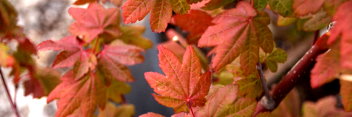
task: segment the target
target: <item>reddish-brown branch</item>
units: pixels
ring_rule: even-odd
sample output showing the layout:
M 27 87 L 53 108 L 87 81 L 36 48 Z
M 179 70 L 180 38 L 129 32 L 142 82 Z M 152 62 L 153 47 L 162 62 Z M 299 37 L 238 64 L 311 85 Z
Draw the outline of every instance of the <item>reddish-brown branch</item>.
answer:
M 301 77 L 303 73 L 310 72 L 310 69 L 318 55 L 322 54 L 328 50 L 328 47 L 326 43 L 328 36 L 329 35 L 325 34 L 317 40 L 314 44 L 306 53 L 286 75 L 273 89 L 269 97 L 273 98 L 271 99 L 273 100 L 269 100 L 266 98 L 262 98 L 262 99 L 258 104 L 255 111 L 254 115 L 256 115 L 262 112 L 265 112 L 274 110 L 286 96 L 303 77 Z M 304 80 L 308 80 L 310 79 L 306 79 Z M 272 101 L 270 102 L 267 101 Z
M 8 86 L 6 82 L 1 68 L 0 69 L 0 75 L 5 89 L 6 93 L 11 105 L 12 109 L 14 112 L 16 116 L 16 117 L 20 117 L 20 115 L 17 109 L 17 107 L 15 103 L 13 101 L 11 97 L 11 95 L 9 91 Z

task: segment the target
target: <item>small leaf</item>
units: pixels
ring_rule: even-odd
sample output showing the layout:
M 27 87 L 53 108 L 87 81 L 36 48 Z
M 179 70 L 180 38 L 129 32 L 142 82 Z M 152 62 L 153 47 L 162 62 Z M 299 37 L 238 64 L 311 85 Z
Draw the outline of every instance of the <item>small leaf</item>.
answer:
M 323 4 L 325 0 L 294 0 L 293 5 L 294 13 L 298 16 L 304 16 L 309 14 L 313 14 L 319 11 Z
M 272 10 L 278 13 L 282 16 L 286 17 L 288 16 L 292 16 L 293 14 L 293 4 L 294 0 L 268 0 L 268 4 L 270 5 L 271 10 Z
M 126 23 L 133 23 L 137 21 L 142 20 L 150 11 L 152 7 L 153 3 L 154 0 L 126 0 L 128 1 L 124 3 L 122 7 L 123 11 L 123 16 L 125 24 Z
M 253 1 L 254 3 L 254 7 L 259 10 L 263 10 L 267 5 L 268 0 L 255 0 Z
M 154 6 L 151 11 L 151 16 L 150 23 L 151 27 L 154 32 L 164 32 L 166 28 L 168 23 L 171 19 L 172 13 L 171 2 L 170 4 L 168 0 L 155 0 Z
M 287 57 L 287 55 L 285 51 L 281 49 L 277 48 L 275 50 L 266 57 L 265 62 L 267 66 L 272 72 L 276 72 L 277 70 L 277 64 L 280 63 L 284 63 L 286 61 Z

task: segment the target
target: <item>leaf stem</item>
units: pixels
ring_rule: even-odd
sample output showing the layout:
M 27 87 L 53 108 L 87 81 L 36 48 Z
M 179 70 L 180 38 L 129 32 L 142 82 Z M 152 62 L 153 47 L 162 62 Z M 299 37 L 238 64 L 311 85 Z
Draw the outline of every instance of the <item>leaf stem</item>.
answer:
M 254 116 L 262 112 L 265 112 L 274 110 L 286 96 L 294 87 L 297 84 L 302 80 L 310 80 L 308 79 L 302 79 L 305 77 L 301 77 L 305 73 L 310 71 L 310 69 L 314 66 L 314 62 L 318 55 L 319 55 L 327 51 L 328 49 L 326 42 L 329 36 L 329 34 L 324 34 L 324 35 L 317 39 L 317 40 L 314 44 L 306 53 L 287 74 L 283 78 L 279 83 L 275 86 L 270 94 L 270 98 L 271 96 L 273 102 L 268 103 L 264 103 L 268 101 L 266 98 L 262 98 L 258 104 L 254 113 Z M 272 105 L 266 105 L 268 104 L 274 104 Z
M 192 115 L 192 117 L 196 117 L 193 110 L 191 106 L 189 105 L 190 110 Z
M 15 103 L 13 101 L 11 97 L 11 95 L 9 91 L 8 86 L 6 82 L 1 68 L 0 69 L 0 75 L 5 89 L 6 93 L 11 105 L 12 109 L 16 115 L 16 117 L 20 117 L 20 115 L 17 109 L 17 107 Z

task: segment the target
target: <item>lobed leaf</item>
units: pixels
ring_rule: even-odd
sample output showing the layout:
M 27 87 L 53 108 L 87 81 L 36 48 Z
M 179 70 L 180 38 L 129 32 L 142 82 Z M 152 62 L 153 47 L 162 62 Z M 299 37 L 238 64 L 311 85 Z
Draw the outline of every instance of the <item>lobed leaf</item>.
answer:
M 156 93 L 157 94 L 153 94 L 154 98 L 161 104 L 168 107 L 172 107 L 176 112 L 188 112 L 187 106 L 190 107 L 202 106 L 205 102 L 205 97 L 208 93 L 210 85 L 210 72 L 201 73 L 201 67 L 199 59 L 195 52 L 191 46 L 187 47 L 187 49 L 183 57 L 182 63 L 173 53 L 162 46 L 159 46 L 159 59 L 160 63 L 159 65 L 166 76 L 153 72 L 149 72 L 145 73 L 146 80 Z
M 261 48 L 264 52 L 269 53 L 273 50 L 274 42 L 272 38 L 272 34 L 267 26 L 269 24 L 270 20 L 266 13 L 257 13 L 253 7 L 247 2 L 239 2 L 235 8 L 228 10 L 216 17 L 213 21 L 215 25 L 208 28 L 199 41 L 198 45 L 202 47 L 216 46 L 213 51 L 215 55 L 212 61 L 211 67 L 216 71 L 218 71 L 228 64 L 235 60 L 238 57 L 240 57 L 241 68 L 243 69 L 245 75 L 249 75 L 255 73 L 256 69 L 256 65 L 259 60 L 259 49 Z
M 120 35 L 119 24 L 119 12 L 117 8 L 110 8 L 106 9 L 101 5 L 97 3 L 90 3 L 87 9 L 79 8 L 72 8 L 74 7 L 69 8 L 69 13 L 76 21 L 70 26 L 69 31 L 74 35 L 79 36 L 83 36 L 83 40 L 88 43 L 100 35 L 104 34 L 114 38 Z

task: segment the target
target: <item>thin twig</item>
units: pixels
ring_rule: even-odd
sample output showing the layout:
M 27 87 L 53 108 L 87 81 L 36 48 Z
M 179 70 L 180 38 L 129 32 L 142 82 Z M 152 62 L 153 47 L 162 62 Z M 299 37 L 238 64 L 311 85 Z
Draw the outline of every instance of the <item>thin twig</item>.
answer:
M 9 91 L 8 86 L 6 82 L 1 68 L 0 69 L 0 74 L 2 81 L 3 82 L 6 93 L 11 105 L 12 109 L 16 115 L 16 117 L 20 117 L 20 115 L 17 109 L 17 107 L 13 101 L 11 97 L 11 95 Z
M 257 63 L 257 70 L 259 74 L 260 79 L 262 84 L 263 89 L 264 89 L 265 96 L 269 98 L 270 98 L 269 90 L 267 86 L 266 80 L 263 74 L 264 74 L 263 71 L 262 64 L 261 63 Z

